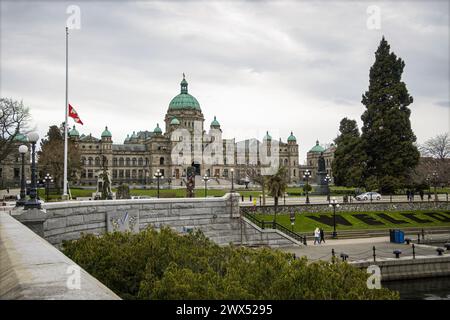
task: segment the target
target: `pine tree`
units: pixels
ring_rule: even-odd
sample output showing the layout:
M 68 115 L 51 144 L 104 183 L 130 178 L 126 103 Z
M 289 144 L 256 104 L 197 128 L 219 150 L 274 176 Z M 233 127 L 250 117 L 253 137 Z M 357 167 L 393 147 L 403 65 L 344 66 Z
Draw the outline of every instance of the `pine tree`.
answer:
M 351 120 L 347 118 L 343 118 L 340 123 L 340 134 L 334 141 L 336 145 L 336 148 L 332 165 L 332 169 L 334 178 L 334 182 L 336 185 L 349 187 L 353 186 L 357 186 L 359 187 L 363 185 L 362 174 L 363 176 L 363 169 L 362 164 L 365 158 L 365 154 L 361 147 L 361 143 L 360 134 L 355 120 Z
M 407 107 L 414 101 L 409 94 L 405 84 L 401 79 L 405 64 L 403 60 L 390 51 L 390 46 L 383 36 L 375 55 L 375 62 L 370 70 L 369 90 L 362 97 L 362 102 L 367 108 L 361 118 L 363 122 L 361 141 L 367 157 L 364 170 L 366 185 L 369 189 L 377 187 L 383 193 L 392 192 L 404 183 L 409 172 L 417 165 L 420 155 L 417 148 L 414 144 L 416 138 L 411 128 L 410 117 L 411 110 Z

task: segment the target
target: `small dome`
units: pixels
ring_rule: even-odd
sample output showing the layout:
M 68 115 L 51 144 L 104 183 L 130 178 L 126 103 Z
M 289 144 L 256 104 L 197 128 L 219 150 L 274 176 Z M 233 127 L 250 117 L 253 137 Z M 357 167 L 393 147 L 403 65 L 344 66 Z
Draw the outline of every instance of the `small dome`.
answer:
M 130 138 L 131 139 L 136 139 L 137 137 L 136 133 L 135 132 L 134 130 L 133 133 Z
M 266 136 L 265 134 L 264 140 L 268 140 L 268 141 L 272 140 L 272 138 L 269 134 L 267 130 L 266 132 Z
M 292 130 L 291 133 L 287 140 L 288 142 L 292 142 L 290 141 L 295 142 L 296 142 L 296 137 L 294 136 Z
M 28 139 L 26 135 L 19 133 L 14 137 L 14 141 L 21 142 L 28 142 Z
M 180 123 L 180 121 L 178 119 L 174 117 L 171 121 L 170 124 L 171 125 L 179 125 Z
M 317 139 L 316 144 L 309 152 L 315 152 L 320 153 L 325 151 L 325 150 L 321 145 L 320 147 L 319 142 Z
M 154 129 L 154 133 L 160 134 L 161 132 L 162 134 L 162 131 L 160 127 L 159 128 L 159 124 L 156 125 L 158 126 Z
M 110 131 L 109 131 L 107 126 L 106 126 L 104 131 L 103 131 L 101 135 L 102 139 L 104 137 L 112 137 L 112 135 Z
M 126 139 L 125 137 L 125 142 L 129 141 L 130 139 L 130 137 L 128 133 Z
M 79 132 L 76 130 L 75 125 L 74 125 L 72 129 L 69 132 L 69 136 L 72 137 L 79 137 Z
M 214 119 L 211 123 L 211 127 L 217 126 L 215 127 L 220 127 L 220 124 L 217 120 L 215 115 L 214 118 Z

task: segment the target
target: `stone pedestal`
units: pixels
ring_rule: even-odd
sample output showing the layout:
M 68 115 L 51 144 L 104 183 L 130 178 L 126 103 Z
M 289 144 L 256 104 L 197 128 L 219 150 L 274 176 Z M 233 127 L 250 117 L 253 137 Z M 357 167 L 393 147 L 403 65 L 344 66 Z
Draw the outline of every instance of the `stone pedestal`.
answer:
M 317 185 L 315 189 L 314 194 L 319 195 L 328 195 L 329 191 L 329 187 L 327 181 L 326 183 L 325 177 L 327 176 L 327 172 L 325 171 L 321 172 L 318 172 L 317 175 Z

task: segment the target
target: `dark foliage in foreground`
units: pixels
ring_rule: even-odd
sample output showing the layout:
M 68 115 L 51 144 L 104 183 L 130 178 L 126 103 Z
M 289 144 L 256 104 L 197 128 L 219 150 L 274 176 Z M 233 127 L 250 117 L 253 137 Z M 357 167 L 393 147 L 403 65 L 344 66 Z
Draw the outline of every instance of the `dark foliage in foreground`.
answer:
M 167 228 L 159 232 L 153 229 L 148 229 L 138 234 L 124 233 L 109 233 L 102 236 L 84 235 L 80 240 L 62 243 L 64 253 L 92 275 L 124 299 L 398 299 L 398 294 L 387 289 L 369 290 L 366 285 L 368 274 L 345 263 L 340 262 L 333 264 L 322 262 L 309 263 L 306 259 L 294 259 L 293 255 L 270 249 L 251 249 L 232 246 L 220 247 L 209 240 L 200 232 L 184 235 L 179 235 Z

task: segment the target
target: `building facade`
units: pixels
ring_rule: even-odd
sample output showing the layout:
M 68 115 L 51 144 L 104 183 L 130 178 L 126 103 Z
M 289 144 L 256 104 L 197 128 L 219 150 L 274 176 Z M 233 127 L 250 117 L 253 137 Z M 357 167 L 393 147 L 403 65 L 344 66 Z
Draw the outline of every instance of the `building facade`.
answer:
M 82 167 L 75 180 L 71 184 L 80 185 L 96 185 L 98 175 L 106 165 L 112 179 L 112 184 L 116 185 L 122 183 L 145 185 L 151 183 L 157 170 L 164 176 L 163 181 L 171 183 L 182 183 L 186 175 L 187 167 L 195 167 L 196 175 L 205 175 L 218 179 L 231 179 L 231 169 L 237 182 L 247 176 L 250 171 L 260 173 L 264 166 L 259 160 L 253 161 L 248 150 L 255 150 L 255 145 L 259 157 L 262 146 L 275 146 L 269 133 L 260 141 L 256 139 L 237 142 L 233 139 L 222 139 L 220 135 L 222 131 L 221 126 L 216 117 L 211 121 L 208 132 L 204 129 L 205 119 L 197 99 L 188 92 L 188 83 L 183 75 L 180 93 L 171 100 L 164 119 L 164 132 L 158 123 L 153 131 L 144 131 L 134 132 L 125 139 L 120 145 L 113 142 L 113 136 L 107 126 L 99 138 L 89 135 L 80 135 L 75 126 L 69 131 L 69 137 L 77 143 L 81 154 Z M 288 182 L 292 184 L 300 183 L 301 178 L 298 159 L 298 145 L 295 136 L 291 133 L 286 142 L 278 141 L 279 154 L 278 158 L 279 164 L 287 168 Z M 196 151 L 202 152 L 211 146 L 214 141 L 214 149 L 211 153 L 212 161 L 206 162 L 195 158 Z M 174 152 L 183 156 L 190 152 L 194 161 L 181 164 L 172 160 Z M 183 141 L 183 136 L 177 136 L 178 131 L 188 133 L 190 141 Z M 186 143 L 192 147 L 178 152 L 180 142 Z M 234 155 L 231 159 L 227 156 L 232 150 Z M 202 150 L 194 150 L 201 147 Z
M 0 189 L 11 188 L 20 188 L 21 183 L 22 167 L 22 159 L 21 155 L 18 150 L 20 145 L 26 145 L 31 152 L 31 148 L 26 136 L 19 133 L 14 139 L 14 146 L 12 151 L 7 157 L 7 158 L 0 162 Z M 30 156 L 30 152 L 26 153 L 24 158 L 25 166 L 25 176 L 28 183 L 31 179 L 31 171 Z

